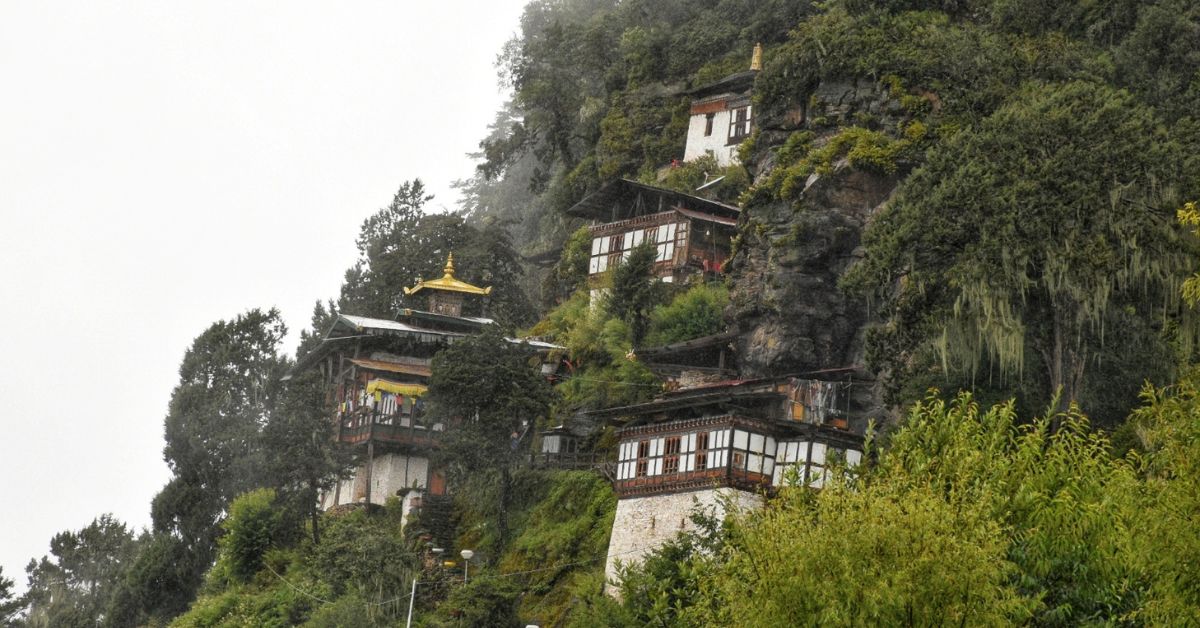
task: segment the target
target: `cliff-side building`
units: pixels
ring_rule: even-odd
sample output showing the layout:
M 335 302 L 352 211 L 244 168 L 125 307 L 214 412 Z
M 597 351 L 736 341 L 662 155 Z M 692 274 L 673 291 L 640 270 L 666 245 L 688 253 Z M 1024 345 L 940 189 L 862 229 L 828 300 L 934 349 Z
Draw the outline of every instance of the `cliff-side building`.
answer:
M 690 108 L 689 124 L 683 161 L 690 161 L 710 153 L 722 167 L 738 163 L 737 147 L 751 135 L 753 124 L 751 96 L 755 78 L 761 69 L 762 48 L 759 44 L 755 47 L 750 69 L 727 76 L 718 81 L 694 89 L 689 93 L 693 98 Z
M 634 248 L 644 243 L 654 244 L 657 252 L 654 272 L 664 282 L 682 283 L 692 276 L 720 272 L 728 259 L 740 209 L 732 205 L 625 179 L 618 179 L 608 183 L 567 210 L 568 215 L 591 220 L 591 247 L 588 270 L 590 279 L 595 280 L 629 256 Z
M 321 506 L 326 509 L 347 504 L 378 504 L 393 496 L 402 497 L 404 517 L 426 495 L 443 495 L 448 491 L 444 472 L 431 464 L 431 456 L 446 426 L 426 420 L 423 400 L 429 381 L 431 360 L 438 351 L 461 338 L 474 334 L 493 322 L 489 318 L 461 316 L 464 299 L 486 297 L 492 289 L 473 286 L 454 277 L 453 256 L 449 256 L 441 278 L 419 282 L 405 291 L 405 295 L 427 295 L 427 310 L 403 309 L 394 321 L 340 314 L 320 344 L 298 362 L 293 372 L 319 368 L 326 383 L 327 401 L 332 408 L 337 440 L 360 449 L 362 462 L 353 473 L 321 497 Z M 547 343 L 529 342 L 536 350 L 555 348 Z
M 618 499 L 607 558 L 606 577 L 611 582 L 617 578 L 617 564 L 637 562 L 680 532 L 695 529 L 690 514 L 698 507 L 720 518 L 729 504 L 743 509 L 760 505 L 764 497 L 783 486 L 791 484 L 819 489 L 828 481 L 831 468 L 856 466 L 862 459 L 863 437 L 850 429 L 850 418 L 857 410 L 849 406 L 851 380 L 782 377 L 768 379 L 711 381 L 668 392 L 646 403 L 594 412 L 594 416 L 617 424 L 618 451 L 614 486 Z M 729 340 L 723 336 L 689 347 L 677 347 L 664 353 L 719 350 Z M 683 366 L 677 370 L 687 377 L 710 377 L 723 371 L 721 367 L 704 372 Z

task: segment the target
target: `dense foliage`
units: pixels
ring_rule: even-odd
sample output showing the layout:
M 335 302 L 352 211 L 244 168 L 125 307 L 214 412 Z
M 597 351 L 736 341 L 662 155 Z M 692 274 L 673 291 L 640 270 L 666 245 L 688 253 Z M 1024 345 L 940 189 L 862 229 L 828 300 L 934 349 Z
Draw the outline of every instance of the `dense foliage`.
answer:
M 528 448 L 536 425 L 548 415 L 552 399 L 551 387 L 541 373 L 536 355 L 528 346 L 509 341 L 492 327 L 477 335 L 462 339 L 434 356 L 430 391 L 430 415 L 453 427 L 445 433 L 438 456 L 449 471 L 450 480 L 477 497 L 487 495 L 498 548 L 503 548 L 509 539 L 508 512 L 512 496 L 512 471 Z
M 402 184 L 390 204 L 365 220 L 358 238 L 359 259 L 346 273 L 337 307 L 343 313 L 380 318 L 393 318 L 402 308 L 427 309 L 423 295 L 405 296 L 404 288 L 412 288 L 419 280 L 441 278 L 449 254 L 454 254 L 456 277 L 476 285 L 493 287 L 493 296 L 487 306 L 487 314 L 508 325 L 526 324 L 533 313 L 519 283 L 523 272 L 504 229 L 480 229 L 467 223 L 463 216 L 455 213 L 426 213 L 423 208 L 433 197 L 425 193 L 423 183 L 416 179 Z M 466 305 L 464 315 L 482 315 L 473 302 Z
M 1094 401 L 1086 394 L 1090 364 L 1129 355 L 1128 346 L 1157 346 L 1155 359 L 1125 366 L 1137 368 L 1125 387 L 1130 400 L 1141 377 L 1160 375 L 1172 358 L 1158 322 L 1181 317 L 1180 284 L 1193 267 L 1193 256 L 1180 242 L 1171 219 L 1173 208 L 1160 191 L 1161 183 L 1180 180 L 1180 152 L 1152 111 L 1127 93 L 1084 81 L 1057 85 L 1031 84 L 993 114 L 930 150 L 926 164 L 905 182 L 901 196 L 877 218 L 867 235 L 868 258 L 853 278 L 886 287 L 895 326 L 874 336 L 878 353 L 884 353 L 899 375 L 914 354 L 935 343 L 944 371 L 973 375 L 993 364 L 1001 378 L 1035 377 L 1043 398 L 1060 389 L 1064 400 Z M 1179 334 L 1194 334 L 1191 324 L 1178 326 Z
M 7 628 L 12 625 L 16 625 L 16 619 L 18 614 L 24 605 L 22 600 L 14 595 L 13 591 L 14 581 L 3 576 L 3 571 L 0 567 L 0 626 Z
M 364 220 L 338 299 L 317 303 L 298 352 L 313 348 L 338 312 L 385 318 L 424 304 L 402 293 L 420 279 L 437 278 L 452 251 L 460 279 L 495 288 L 486 310 L 507 333 L 519 327 L 565 348 L 553 391 L 526 349 L 495 330 L 457 342 L 434 359 L 429 412 L 450 426 L 442 453 L 455 495 L 449 533 L 426 530 L 432 505 L 403 528 L 398 500 L 369 509 L 319 513 L 316 498 L 353 461 L 332 445 L 324 389 L 312 372 L 279 382 L 291 363 L 279 351 L 285 330 L 277 312 L 254 310 L 204 330 L 185 354 L 164 426 L 171 480 L 152 502 L 154 528 L 139 537 L 109 516 L 53 537 L 50 555 L 29 564 L 29 593 L 17 599 L 0 573 L 0 625 L 389 626 L 405 620 L 411 589 L 420 625 L 701 625 L 1082 624 L 1199 624 L 1200 376 L 1195 370 L 1196 237 L 1200 188 L 1200 5 L 1188 0 L 831 0 L 533 0 L 498 62 L 511 96 L 482 143 L 477 177 L 457 183 L 465 198 L 458 213 L 432 214 L 420 180 L 402 183 L 390 204 Z M 635 349 L 697 338 L 724 330 L 732 285 L 666 286 L 652 279 L 653 252 L 638 248 L 607 277 L 588 277 L 590 233 L 561 211 L 612 178 L 627 177 L 689 193 L 723 175 L 700 194 L 744 204 L 743 236 L 768 228 L 754 214 L 766 208 L 792 218 L 814 210 L 804 191 L 813 181 L 846 169 L 874 173 L 900 186 L 869 223 L 842 287 L 867 297 L 880 323 L 867 331 L 865 350 L 903 420 L 882 438 L 867 465 L 832 480 L 822 492 L 785 487 L 763 510 L 710 520 L 621 572 L 620 602 L 604 594 L 603 562 L 617 499 L 601 474 L 529 469 L 534 433 L 583 411 L 645 401 L 662 389 Z M 744 165 L 719 168 L 710 158 L 680 165 L 691 89 L 744 69 L 755 42 L 767 47 L 754 98 L 755 133 L 739 150 Z M 781 258 L 812 236 L 796 224 L 764 256 Z M 478 551 L 467 583 L 460 565 L 441 563 L 464 547 Z M 1115 447 L 1084 415 L 1107 427 L 1124 421 L 1142 394 Z M 612 430 L 597 430 L 588 448 L 612 448 Z M 941 398 L 929 386 L 976 391 Z M 1015 399 L 982 410 L 980 399 Z
M 940 623 L 1070 625 L 1113 621 L 1181 626 L 1198 621 L 1194 579 L 1184 573 L 1196 558 L 1197 521 L 1192 517 L 1200 474 L 1195 473 L 1197 449 L 1196 378 L 1193 373 L 1174 391 L 1148 389 L 1136 419 L 1144 427 L 1146 456 L 1114 457 L 1107 438 L 1093 431 L 1075 408 L 1028 422 L 1018 419 L 1010 403 L 983 411 L 967 393 L 949 402 L 931 396 L 913 407 L 901 427 L 884 441 L 874 464 L 836 479 L 818 493 L 800 487 L 785 489 L 764 510 L 738 513 L 723 529 L 699 536 L 717 551 L 695 551 L 696 534 L 667 545 L 623 578 L 623 592 L 635 585 L 650 595 L 628 595 L 621 604 L 593 601 L 591 625 L 793 625 L 924 625 Z
M 723 312 L 729 301 L 728 290 L 723 285 L 712 283 L 699 283 L 675 296 L 669 303 L 657 306 L 650 314 L 649 331 L 646 344 L 650 346 L 665 345 L 702 337 L 720 332 L 724 327 Z
M 23 600 L 28 606 L 25 626 L 70 627 L 96 626 L 96 618 L 103 617 L 117 589 L 121 575 L 136 555 L 139 543 L 133 532 L 110 515 L 102 515 L 80 530 L 60 532 L 50 540 L 50 555 L 31 562 L 26 569 L 29 586 Z M 0 608 L 6 606 L 14 610 L 15 602 L 4 603 L 0 595 Z M 4 625 L 5 614 L 12 616 L 10 612 L 0 612 L 0 625 Z

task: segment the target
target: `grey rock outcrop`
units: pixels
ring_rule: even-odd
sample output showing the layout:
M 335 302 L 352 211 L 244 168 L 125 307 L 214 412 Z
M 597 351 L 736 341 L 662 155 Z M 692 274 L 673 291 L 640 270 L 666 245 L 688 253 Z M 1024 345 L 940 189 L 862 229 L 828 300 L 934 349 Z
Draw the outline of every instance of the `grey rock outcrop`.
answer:
M 853 368 L 845 375 L 860 380 L 870 377 L 863 362 L 863 336 L 869 317 L 867 302 L 838 288 L 839 279 L 862 255 L 860 246 L 863 230 L 874 214 L 892 197 L 905 172 L 902 167 L 895 175 L 857 168 L 841 159 L 825 174 L 811 174 L 798 201 L 778 200 L 745 206 L 739 226 L 741 241 L 730 265 L 732 292 L 727 317 L 739 331 L 738 352 L 742 375 L 753 377 Z M 819 146 L 843 126 L 870 120 L 871 129 L 895 133 L 904 111 L 878 84 L 849 81 L 819 85 L 803 111 L 792 111 L 774 120 L 761 120 L 759 144 L 748 165 L 760 182 L 776 167 L 771 145 L 779 146 L 794 130 L 810 130 L 817 136 L 814 145 Z M 880 407 L 878 391 L 869 385 L 855 387 L 856 405 L 863 409 Z

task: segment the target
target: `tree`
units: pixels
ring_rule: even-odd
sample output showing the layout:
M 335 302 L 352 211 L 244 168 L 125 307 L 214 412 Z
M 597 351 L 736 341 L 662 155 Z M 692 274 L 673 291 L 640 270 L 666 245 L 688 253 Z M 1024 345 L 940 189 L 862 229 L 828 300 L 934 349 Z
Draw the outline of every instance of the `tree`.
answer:
M 30 587 L 24 599 L 29 606 L 27 626 L 96 626 L 101 622 L 121 574 L 135 557 L 138 544 L 131 530 L 108 514 L 95 518 L 88 526 L 76 531 L 66 531 L 55 534 L 50 543 L 51 554 L 29 564 L 26 568 Z
M 1149 590 L 1138 618 L 1150 625 L 1188 625 L 1200 623 L 1200 588 L 1193 573 L 1200 559 L 1200 522 L 1194 514 L 1200 510 L 1200 371 L 1193 366 L 1173 386 L 1157 389 L 1147 385 L 1143 392 L 1144 405 L 1133 413 L 1130 420 L 1141 437 L 1146 452 L 1147 470 L 1144 513 L 1133 536 L 1140 549 L 1138 556 L 1150 575 Z
M 630 328 L 633 347 L 640 346 L 648 328 L 648 318 L 652 309 L 661 299 L 662 286 L 654 272 L 654 267 L 658 250 L 652 243 L 646 242 L 635 247 L 630 253 L 612 272 L 612 292 L 608 299 L 607 306 L 613 315 L 625 322 Z
M 983 411 L 968 393 L 948 402 L 934 394 L 916 405 L 879 449 L 877 461 L 851 472 L 835 473 L 819 493 L 804 487 L 786 487 L 761 510 L 744 512 L 733 518 L 723 548 L 697 567 L 701 599 L 683 613 L 684 624 L 773 626 L 801 616 L 813 625 L 862 625 L 999 624 L 1070 625 L 1128 618 L 1137 613 L 1146 593 L 1145 551 L 1138 530 L 1144 516 L 1137 466 L 1113 455 L 1108 439 L 1091 429 L 1076 408 L 1027 421 L 1019 420 L 1010 402 Z
M 149 623 L 163 624 L 186 610 L 194 598 L 199 582 L 198 575 L 210 566 L 198 563 L 200 559 L 186 541 L 169 533 L 161 532 L 150 535 L 141 545 L 132 563 L 119 579 L 105 614 L 105 626 L 120 627 L 142 625 Z
M 1186 203 L 1177 213 L 1177 218 L 1181 225 L 1193 228 L 1192 235 L 1200 235 L 1200 221 L 1200 206 L 1195 201 Z M 1194 273 L 1183 281 L 1181 288 L 1181 293 L 1186 303 L 1193 308 L 1200 304 L 1200 273 Z
M 520 589 L 518 584 L 507 578 L 490 578 L 486 576 L 474 579 L 461 586 L 455 587 L 445 601 L 440 604 L 438 616 L 427 618 L 426 624 L 432 628 L 450 628 L 463 625 L 468 626 L 510 627 L 515 628 L 523 625 L 516 613 L 519 599 Z
M 338 311 L 359 315 L 392 318 L 403 308 L 425 309 L 424 297 L 405 297 L 403 288 L 412 288 L 419 280 L 440 277 L 449 254 L 454 253 L 456 276 L 465 281 L 494 287 L 488 306 L 489 313 L 505 324 L 522 325 L 532 316 L 532 309 L 519 284 L 523 271 L 505 229 L 476 229 L 459 214 L 424 214 L 423 207 L 433 197 L 424 193 L 424 185 L 418 179 L 402 184 L 392 203 L 364 221 L 358 239 L 359 259 L 346 273 L 337 307 Z M 482 309 L 472 301 L 464 307 L 464 315 L 482 315 Z
M 1004 530 L 982 509 L 948 504 L 929 485 L 907 488 L 898 485 L 874 485 L 862 491 L 828 487 L 812 508 L 802 504 L 807 499 L 793 492 L 746 528 L 729 563 L 714 580 L 729 604 L 716 606 L 719 618 L 741 626 L 776 626 L 789 623 L 789 618 L 805 618 L 810 625 L 835 626 L 870 625 L 998 625 L 1020 622 L 1028 613 L 1015 587 L 1008 583 L 1014 567 L 1006 560 Z
M 14 596 L 13 591 L 14 581 L 3 576 L 3 568 L 0 566 L 0 627 L 6 628 L 17 625 L 16 621 L 20 612 L 26 606 L 23 598 Z
M 255 308 L 229 321 L 218 321 L 198 336 L 185 354 L 180 369 L 180 381 L 173 392 L 165 425 L 164 457 L 174 476 L 152 501 L 152 517 L 156 539 L 145 550 L 154 554 L 139 559 L 132 578 L 151 574 L 157 579 L 170 572 L 169 583 L 184 590 L 173 592 L 152 591 L 153 582 L 138 582 L 133 588 L 144 593 L 143 601 L 170 603 L 172 611 L 179 612 L 179 599 L 190 600 L 215 557 L 219 521 L 236 495 L 268 482 L 262 433 L 274 409 L 287 363 L 277 352 L 287 330 L 277 310 L 262 311 Z M 167 612 L 162 608 L 142 607 L 150 616 Z
M 247 582 L 263 568 L 265 553 L 275 545 L 280 536 L 284 523 L 281 510 L 275 504 L 275 492 L 270 489 L 257 489 L 238 496 L 230 505 L 228 517 L 223 521 L 222 526 L 226 533 L 219 541 L 223 561 L 227 561 L 229 574 L 235 582 Z
M 1062 390 L 1061 404 L 1084 398 L 1087 369 L 1105 356 L 1106 330 L 1133 329 L 1128 319 L 1148 321 L 1149 336 L 1134 344 L 1153 343 L 1157 322 L 1180 313 L 1177 286 L 1193 263 L 1172 228 L 1164 187 L 1180 180 L 1178 146 L 1169 141 L 1154 112 L 1124 92 L 1091 83 L 1031 84 L 978 126 L 964 130 L 929 152 L 927 164 L 904 183 L 898 198 L 878 216 L 865 234 L 866 260 L 852 271 L 849 283 L 879 290 L 890 319 L 873 340 L 890 346 L 895 376 L 925 347 L 936 347 L 945 373 L 975 373 L 990 365 L 1003 377 L 1020 381 L 1029 371 L 1040 372 L 1043 391 Z M 1125 365 L 1145 373 L 1170 359 L 1164 356 L 1149 363 Z
M 651 314 L 648 341 L 649 345 L 662 345 L 694 339 L 720 332 L 724 327 L 723 312 L 729 301 L 729 292 L 723 285 L 716 283 L 696 284 L 677 296 L 668 304 L 655 307 Z
M 353 450 L 334 440 L 335 425 L 330 419 L 329 409 L 326 405 L 325 389 L 320 373 L 314 370 L 296 374 L 290 379 L 277 407 L 270 415 L 263 431 L 266 470 L 270 486 L 276 490 L 275 504 L 284 512 L 289 524 L 285 529 L 300 530 L 304 519 L 308 520 L 313 542 L 320 543 L 319 497 L 322 491 L 330 489 L 341 475 L 352 466 L 354 455 Z
M 434 356 L 429 390 L 430 414 L 449 426 L 443 437 L 439 457 L 449 466 L 451 482 L 484 494 L 494 508 L 497 543 L 502 548 L 508 539 L 508 508 L 511 500 L 512 470 L 521 458 L 521 446 L 528 443 L 539 419 L 548 415 L 552 394 L 549 384 L 541 375 L 534 352 L 529 347 L 509 341 L 495 327 L 489 327 L 481 334 L 461 339 Z

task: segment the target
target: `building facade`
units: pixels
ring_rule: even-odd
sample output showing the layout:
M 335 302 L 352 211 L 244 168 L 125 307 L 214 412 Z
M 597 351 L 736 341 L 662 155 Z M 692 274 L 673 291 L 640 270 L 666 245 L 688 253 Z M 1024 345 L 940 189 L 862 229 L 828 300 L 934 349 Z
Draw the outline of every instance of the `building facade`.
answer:
M 848 382 L 790 377 L 753 380 L 726 380 L 668 392 L 647 403 L 595 413 L 619 425 L 617 459 L 614 486 L 618 500 L 606 565 L 606 576 L 611 583 L 618 577 L 618 564 L 637 562 L 680 532 L 695 529 L 690 514 L 697 507 L 716 517 L 724 517 L 727 504 L 746 509 L 761 504 L 764 497 L 784 486 L 823 487 L 834 470 L 851 468 L 862 462 L 862 437 L 849 430 Z
M 683 161 L 690 161 L 709 154 L 715 158 L 718 165 L 724 167 L 738 163 L 737 149 L 740 144 L 751 135 L 753 127 L 753 107 L 751 101 L 754 80 L 761 67 L 762 50 L 760 45 L 755 47 L 750 70 L 728 76 L 716 82 L 692 90 L 689 123 Z
M 656 253 L 655 273 L 663 282 L 684 283 L 691 277 L 720 273 L 729 256 L 740 210 L 735 206 L 621 178 L 607 184 L 568 210 L 569 215 L 592 220 L 588 276 L 594 282 L 629 256 L 635 247 L 645 244 L 654 245 Z
M 361 464 L 331 490 L 321 496 L 321 506 L 326 509 L 349 504 L 380 504 L 393 496 L 402 499 L 404 517 L 428 495 L 445 495 L 448 489 L 445 474 L 432 463 L 432 455 L 446 426 L 425 417 L 423 398 L 428 388 L 431 360 L 437 352 L 459 339 L 477 333 L 493 322 L 489 318 L 461 316 L 464 299 L 487 297 L 492 289 L 474 286 L 456 278 L 451 254 L 441 278 L 418 282 L 416 286 L 405 289 L 405 294 L 427 296 L 428 310 L 405 309 L 393 320 L 340 314 L 318 347 L 302 358 L 293 371 L 317 369 L 323 374 L 338 441 L 358 449 Z M 536 351 L 555 347 L 546 343 L 530 342 Z

